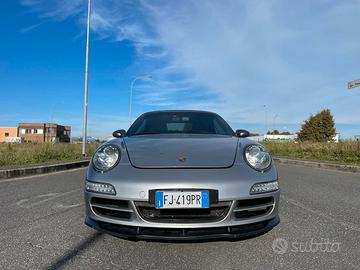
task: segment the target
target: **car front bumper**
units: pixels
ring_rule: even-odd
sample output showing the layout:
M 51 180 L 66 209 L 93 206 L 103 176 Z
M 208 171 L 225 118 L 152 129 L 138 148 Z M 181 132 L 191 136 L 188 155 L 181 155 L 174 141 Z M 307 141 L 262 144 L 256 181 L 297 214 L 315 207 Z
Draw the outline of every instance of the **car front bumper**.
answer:
M 164 215 L 147 201 L 133 200 L 124 200 L 120 197 L 116 196 L 97 194 L 98 193 L 85 192 L 86 211 L 86 217 L 85 224 L 97 230 L 108 233 L 112 235 L 125 238 L 176 240 L 194 240 L 224 238 L 233 238 L 246 237 L 263 233 L 270 230 L 279 223 L 278 208 L 280 191 L 273 192 L 256 195 L 249 195 L 233 200 L 223 200 L 219 197 L 217 203 L 211 204 L 209 211 L 195 210 L 195 214 L 181 219 L 172 218 L 171 213 L 168 215 Z

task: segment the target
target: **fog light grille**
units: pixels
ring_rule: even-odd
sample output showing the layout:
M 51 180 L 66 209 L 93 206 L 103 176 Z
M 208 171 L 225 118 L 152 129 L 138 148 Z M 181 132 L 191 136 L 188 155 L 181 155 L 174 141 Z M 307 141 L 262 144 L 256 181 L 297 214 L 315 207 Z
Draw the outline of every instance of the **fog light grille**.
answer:
M 129 205 L 129 202 L 124 200 L 119 200 L 109 199 L 105 198 L 93 197 L 90 204 L 93 210 L 97 215 L 109 218 L 122 219 L 130 219 L 133 211 Z
M 240 200 L 236 201 L 236 206 L 233 211 L 236 218 L 241 219 L 245 219 L 259 217 L 267 214 L 271 212 L 274 206 L 274 198 L 272 197 L 264 197 L 260 198 L 256 198 L 252 199 Z

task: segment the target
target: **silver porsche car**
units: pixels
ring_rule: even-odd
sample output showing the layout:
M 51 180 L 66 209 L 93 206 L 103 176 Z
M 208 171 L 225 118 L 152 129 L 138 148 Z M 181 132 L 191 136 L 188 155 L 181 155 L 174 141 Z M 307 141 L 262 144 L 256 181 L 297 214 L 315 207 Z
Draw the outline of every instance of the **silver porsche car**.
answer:
M 246 138 L 250 133 L 245 130 L 233 131 L 223 118 L 213 112 L 182 110 L 175 111 L 156 111 L 143 114 L 132 124 L 128 131 L 118 130 L 113 133 L 114 138 L 99 147 L 90 162 L 85 183 L 86 224 L 94 229 L 120 237 L 127 238 L 172 240 L 192 240 L 222 238 L 239 238 L 257 235 L 267 232 L 279 223 L 278 208 L 280 195 L 277 171 L 270 155 L 262 145 Z

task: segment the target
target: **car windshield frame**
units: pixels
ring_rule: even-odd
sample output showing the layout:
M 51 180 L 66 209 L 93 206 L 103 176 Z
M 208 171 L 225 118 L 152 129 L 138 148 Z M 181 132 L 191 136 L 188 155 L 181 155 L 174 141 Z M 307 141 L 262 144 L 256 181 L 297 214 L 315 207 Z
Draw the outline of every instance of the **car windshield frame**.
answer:
M 128 137 L 142 135 L 160 135 L 183 134 L 200 135 L 235 136 L 235 132 L 224 119 L 215 113 L 199 111 L 161 111 L 155 112 L 146 113 L 137 118 L 128 130 L 125 136 Z M 184 129 L 185 129 L 185 125 L 192 127 L 188 130 L 177 130 L 176 128 L 173 130 L 169 130 L 169 126 L 172 125 L 176 127 L 176 123 L 182 125 Z M 150 122 L 155 128 L 142 127 L 142 125 L 149 125 L 145 122 Z M 197 130 L 193 128 L 197 126 Z M 160 126 L 164 127 L 161 130 Z M 171 120 L 173 121 L 166 121 Z

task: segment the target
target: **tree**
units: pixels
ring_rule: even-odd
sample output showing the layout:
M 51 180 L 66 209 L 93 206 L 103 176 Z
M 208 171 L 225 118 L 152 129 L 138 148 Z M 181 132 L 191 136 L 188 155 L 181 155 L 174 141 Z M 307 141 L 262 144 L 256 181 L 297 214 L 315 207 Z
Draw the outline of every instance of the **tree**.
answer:
M 268 131 L 267 134 L 270 135 L 292 135 L 291 133 L 287 131 L 281 132 L 278 130 L 276 129 L 272 131 Z
M 325 109 L 315 115 L 311 115 L 308 120 L 307 119 L 303 125 L 302 124 L 302 128 L 298 135 L 298 140 L 302 141 L 325 142 L 332 141 L 333 137 L 336 133 L 335 125 L 333 117 L 329 109 Z
M 276 130 L 270 131 L 268 131 L 267 134 L 272 135 L 278 135 L 281 133 L 279 131 L 275 129 Z

